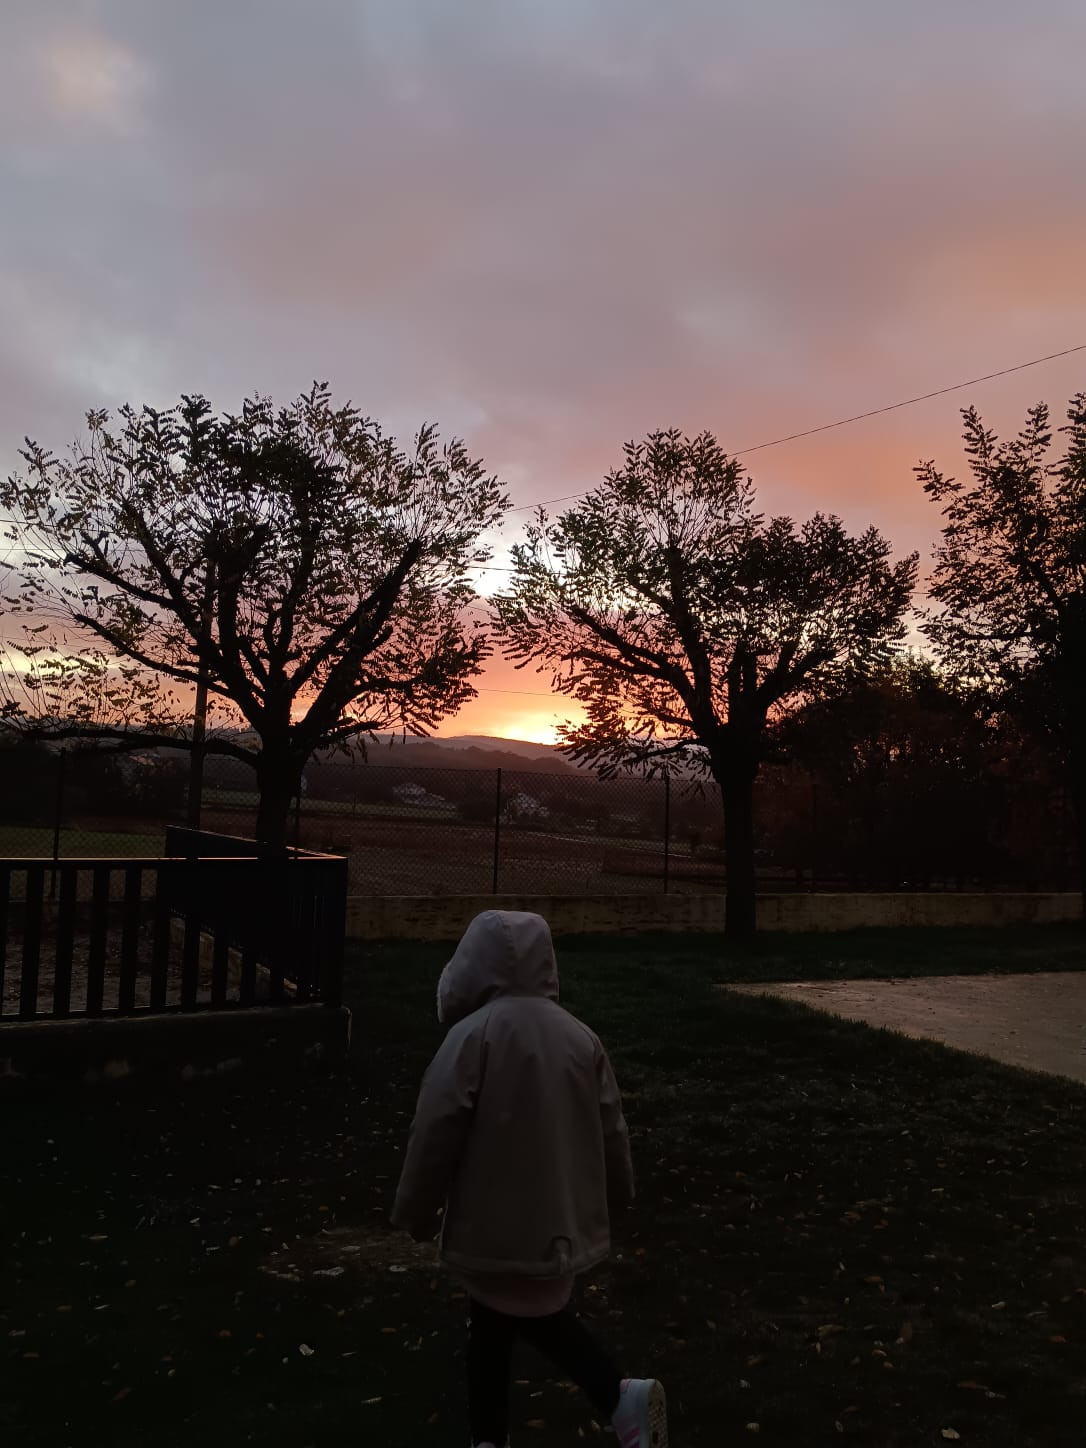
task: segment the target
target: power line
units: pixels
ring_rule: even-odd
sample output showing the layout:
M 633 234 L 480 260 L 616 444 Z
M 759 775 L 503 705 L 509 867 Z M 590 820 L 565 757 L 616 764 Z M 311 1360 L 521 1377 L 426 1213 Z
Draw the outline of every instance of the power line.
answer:
M 795 433 L 744 449 L 739 449 L 735 456 L 741 456 L 786 442 L 843 426 L 853 422 L 899 409 L 926 400 L 945 395 L 969 386 L 1027 369 L 1045 362 L 1086 350 L 1086 343 L 1074 347 L 972 379 L 834 422 Z
M 1085 343 L 1034 359 L 890 404 L 808 429 L 798 431 L 748 447 L 735 450 L 731 456 L 741 458 L 753 453 L 881 415 L 991 380 L 1025 370 L 1047 362 L 1086 351 Z M 586 489 L 576 493 L 540 500 L 527 505 L 517 505 L 506 511 L 510 514 L 533 510 L 540 507 L 583 498 L 591 489 Z M 511 568 L 492 565 L 473 565 L 473 571 L 514 572 Z M 8 552 L 30 553 L 41 551 L 17 544 L 9 544 Z
M 533 697 L 540 697 L 554 700 L 565 696 L 543 691 L 534 691 L 499 689 L 479 686 L 476 691 L 480 692 Z
M 1086 350 L 1086 343 L 1035 359 L 894 403 L 812 428 L 792 433 L 749 447 L 735 450 L 731 456 L 737 458 L 791 441 L 848 425 L 855 422 L 886 413 L 1007 375 Z M 585 497 L 588 490 L 577 493 L 544 500 L 528 505 L 522 505 L 509 509 L 510 513 L 530 510 L 541 506 Z

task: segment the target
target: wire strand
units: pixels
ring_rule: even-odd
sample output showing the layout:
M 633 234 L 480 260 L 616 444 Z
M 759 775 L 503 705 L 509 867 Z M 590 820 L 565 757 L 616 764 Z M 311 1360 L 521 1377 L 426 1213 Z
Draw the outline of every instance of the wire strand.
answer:
M 1086 351 L 1086 343 L 971 379 L 812 428 L 795 432 L 749 447 L 735 450 L 731 455 L 738 459 L 750 454 L 795 440 L 831 430 L 941 396 L 990 380 L 1028 369 L 1046 362 Z M 573 500 L 586 496 L 589 489 L 581 492 L 543 500 L 537 503 L 522 505 L 509 509 L 509 513 L 525 511 L 550 504 Z

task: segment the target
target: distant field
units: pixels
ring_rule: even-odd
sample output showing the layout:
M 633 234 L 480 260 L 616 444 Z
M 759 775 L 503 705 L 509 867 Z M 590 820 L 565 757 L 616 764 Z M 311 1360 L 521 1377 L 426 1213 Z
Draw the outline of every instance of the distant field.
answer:
M 61 829 L 59 841 L 59 857 L 99 856 L 108 857 L 160 856 L 164 848 L 164 830 L 152 828 L 143 820 L 127 831 L 119 821 L 117 829 L 108 831 L 72 829 Z M 0 858 L 52 858 L 55 832 L 50 828 L 25 826 L 0 826 Z
M 302 807 L 303 817 L 320 816 L 347 818 L 363 818 L 370 817 L 427 820 L 444 820 L 455 814 L 455 806 L 449 805 L 442 809 L 433 809 L 392 803 L 359 802 L 303 798 Z M 235 809 L 256 811 L 259 801 L 258 793 L 252 791 L 212 789 L 204 792 L 204 809 Z
M 303 804 L 300 835 L 301 847 L 348 856 L 351 894 L 385 895 L 464 894 L 487 893 L 493 888 L 494 825 L 451 820 L 414 807 L 390 805 L 346 806 L 330 801 L 308 801 Z M 663 891 L 663 855 L 660 841 L 613 836 L 532 830 L 504 824 L 501 831 L 497 888 L 500 892 L 542 894 L 650 894 Z M 156 828 L 145 820 L 96 818 L 60 831 L 59 856 L 158 856 L 164 851 L 164 827 Z M 252 836 L 255 826 L 255 796 L 219 790 L 204 806 L 204 829 L 244 837 Z M 720 859 L 704 853 L 692 858 L 687 848 L 672 844 L 669 889 L 678 893 L 720 889 Z M 0 826 L 0 858 L 51 858 L 54 833 L 50 827 Z M 295 840 L 292 814 L 287 839 Z

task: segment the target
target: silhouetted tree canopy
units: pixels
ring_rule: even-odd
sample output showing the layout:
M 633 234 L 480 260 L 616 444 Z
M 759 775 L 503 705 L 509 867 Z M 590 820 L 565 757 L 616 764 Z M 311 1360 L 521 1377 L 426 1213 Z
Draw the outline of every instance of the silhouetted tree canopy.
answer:
M 1065 766 L 1069 793 L 1076 815 L 1080 855 L 1086 873 L 1086 393 L 1077 393 L 1068 404 L 1063 454 L 1050 460 L 1053 437 L 1046 403 L 1032 407 L 1018 436 L 1005 442 L 984 426 L 975 408 L 963 409 L 965 449 L 971 475 L 965 480 L 943 475 L 930 460 L 915 469 L 926 493 L 941 505 L 945 520 L 929 592 L 937 608 L 928 611 L 922 628 L 950 669 L 995 687 L 1008 707 L 1016 707 L 1035 730 L 1046 732 Z
M 262 800 L 258 828 L 263 839 L 282 842 L 291 795 L 312 752 L 391 727 L 423 733 L 476 693 L 471 682 L 490 650 L 480 626 L 465 623 L 464 605 L 473 595 L 467 572 L 490 555 L 479 539 L 508 505 L 496 482 L 457 440 L 441 446 L 433 426 L 423 427 L 406 450 L 350 404 L 333 408 L 326 383 L 316 385 L 281 409 L 262 396 L 246 400 L 238 414 L 215 415 L 204 396 L 186 396 L 170 410 L 122 408 L 114 423 L 104 410 L 88 413 L 88 433 L 63 460 L 29 439 L 23 452 L 28 470 L 0 485 L 0 502 L 14 522 L 7 536 L 28 548 L 21 566 L 10 566 L 2 606 L 24 624 L 26 667 L 4 673 L 6 715 L 54 736 L 80 733 L 136 745 L 193 743 L 191 689 L 205 665 L 214 723 L 244 721 L 253 731 L 254 748 L 211 731 L 206 748 L 253 764 Z
M 524 543 L 513 548 L 513 575 L 507 592 L 493 598 L 502 650 L 520 666 L 549 672 L 556 688 L 584 705 L 587 723 L 561 730 L 562 746 L 576 759 L 597 763 L 602 772 L 640 764 L 662 767 L 674 756 L 696 756 L 719 784 L 724 802 L 729 932 L 742 935 L 754 929 L 754 867 L 751 804 L 753 782 L 768 747 L 769 723 L 814 694 L 840 688 L 847 679 L 891 655 L 915 582 L 916 556 L 891 564 L 890 546 L 873 527 L 853 538 L 838 518 L 818 513 L 799 527 L 787 516 L 766 520 L 754 510 L 754 485 L 708 432 L 691 439 L 670 429 L 626 445 L 623 466 L 607 475 L 603 484 L 552 522 L 541 509 Z

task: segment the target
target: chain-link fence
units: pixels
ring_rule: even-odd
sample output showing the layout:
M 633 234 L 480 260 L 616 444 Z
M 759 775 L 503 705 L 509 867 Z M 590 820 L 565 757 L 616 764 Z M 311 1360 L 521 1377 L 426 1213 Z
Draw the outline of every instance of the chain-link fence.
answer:
M 723 816 L 719 792 L 712 783 L 627 776 L 605 780 L 557 761 L 554 770 L 502 770 L 324 761 L 311 764 L 292 814 L 288 838 L 303 847 L 348 856 L 351 894 L 607 894 L 715 890 L 725 884 Z M 1072 817 L 1062 793 L 1024 774 L 972 783 L 950 777 L 924 791 L 911 776 L 891 770 L 858 783 L 839 786 L 794 767 L 763 770 L 755 790 L 756 879 L 761 890 L 1056 890 L 1078 888 Z M 163 852 L 165 826 L 186 823 L 188 756 L 0 749 L 0 857 L 153 856 Z M 206 761 L 200 820 L 203 829 L 250 837 L 255 833 L 257 798 L 252 770 L 240 762 L 211 757 Z

